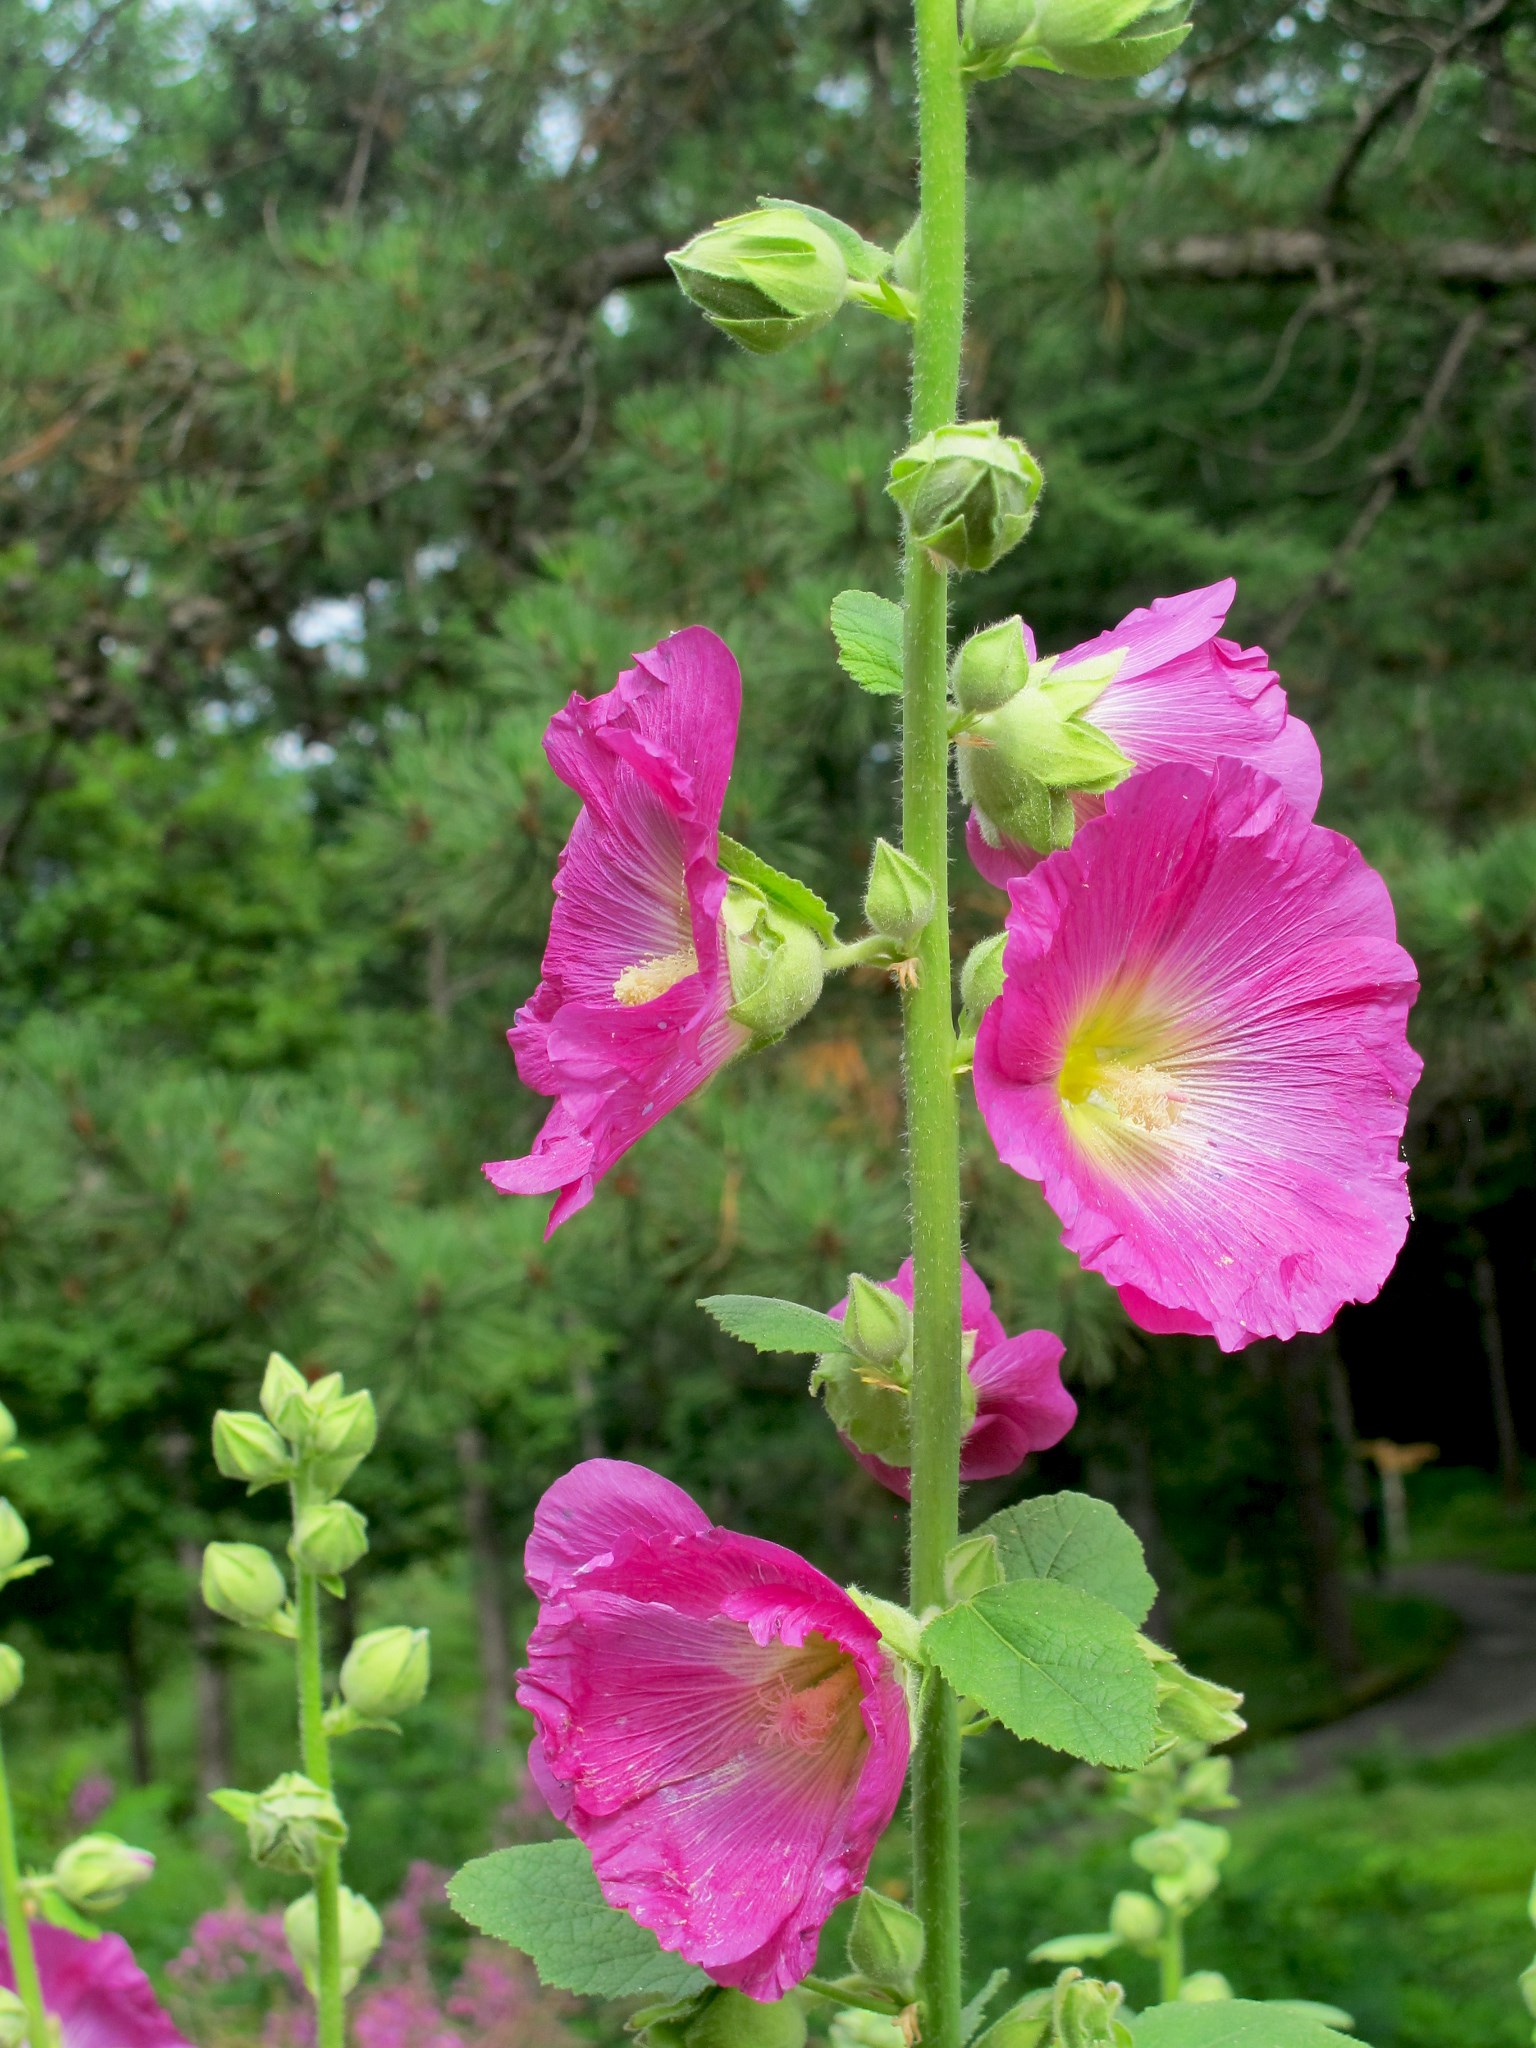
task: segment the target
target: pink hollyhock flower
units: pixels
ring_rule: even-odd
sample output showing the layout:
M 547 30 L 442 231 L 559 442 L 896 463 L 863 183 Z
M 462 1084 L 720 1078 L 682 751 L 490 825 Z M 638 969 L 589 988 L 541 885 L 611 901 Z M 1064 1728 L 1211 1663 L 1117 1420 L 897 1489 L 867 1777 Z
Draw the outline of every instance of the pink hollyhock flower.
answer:
M 639 1137 L 749 1043 L 751 1033 L 729 1015 L 732 995 L 721 916 L 728 880 L 717 859 L 718 826 L 735 747 L 741 695 L 739 668 L 725 643 L 703 627 L 689 627 L 639 657 L 612 690 L 589 701 L 574 695 L 548 727 L 544 746 L 554 770 L 583 800 L 553 883 L 556 899 L 540 985 L 509 1033 L 521 1080 L 556 1101 L 526 1158 L 489 1163 L 483 1169 L 495 1188 L 510 1194 L 556 1193 L 549 1232 L 588 1204 L 596 1183 Z
M 859 1891 L 875 1842 L 893 1815 L 905 1774 L 909 1742 L 905 1696 L 873 1625 L 840 1588 L 787 1548 L 714 1526 L 686 1493 L 654 1473 L 628 1463 L 596 1459 L 577 1466 L 543 1495 L 524 1557 L 527 1579 L 542 1603 L 517 1695 L 538 1726 L 528 1761 L 554 1811 L 590 1849 L 603 1896 L 713 1978 L 763 2002 L 774 2000 L 812 1968 L 819 1930 L 836 1905 Z
M 1077 1420 L 1077 1403 L 1061 1382 L 1060 1369 L 1065 1346 L 1053 1333 L 1037 1329 L 1009 1338 L 991 1305 L 989 1290 L 967 1261 L 962 1261 L 962 1331 L 973 1341 L 965 1365 L 976 1396 L 976 1410 L 961 1447 L 960 1476 L 963 1482 L 999 1478 L 1014 1472 L 1030 1454 L 1059 1444 Z M 910 1471 L 862 1451 L 841 1431 L 842 1441 L 858 1462 L 887 1488 L 904 1499 L 910 1499 Z M 894 1278 L 882 1283 L 910 1307 L 913 1301 L 913 1259 L 907 1258 Z M 828 1312 L 836 1320 L 844 1318 L 847 1298 Z
M 158 2004 L 149 1983 L 122 1937 L 109 1934 L 88 1938 L 44 1922 L 34 1922 L 30 1930 L 46 2012 L 60 2027 L 62 2048 L 192 2048 Z M 0 1953 L 0 1983 L 14 1991 L 15 1980 L 8 1951 Z
M 1071 846 L 1011 883 L 1003 991 L 982 1020 L 974 1059 L 978 1104 L 1003 1161 L 1041 1183 L 1072 1252 L 1116 1287 L 1130 1316 L 1145 1329 L 1213 1334 L 1223 1349 L 1327 1327 L 1342 1304 L 1377 1294 L 1403 1242 L 1410 1214 L 1400 1150 L 1408 1097 L 1422 1067 L 1404 1031 L 1417 986 L 1412 961 L 1396 942 L 1388 890 L 1347 839 L 1306 822 L 1273 779 L 1227 759 L 1211 773 L 1170 765 L 1134 777 L 1108 796 L 1106 816 L 1084 826 Z
M 1286 696 L 1262 649 L 1244 649 L 1219 634 L 1237 591 L 1233 578 L 1208 587 L 1153 601 L 1149 608 L 1135 610 L 1117 625 L 1057 657 L 1055 674 L 1114 653 L 1124 656 L 1116 674 L 1081 716 L 1111 740 L 1138 770 L 1178 761 L 1209 769 L 1223 755 L 1244 761 L 1279 780 L 1290 803 L 1308 819 L 1314 814 L 1321 791 L 1321 765 L 1315 739 L 1305 722 L 1288 714 Z M 986 879 L 1004 888 L 1012 877 L 1029 872 L 1043 856 L 1023 842 L 1007 835 L 973 808 L 967 821 L 966 842 L 972 862 Z M 1072 803 L 1079 823 L 1103 813 L 1103 797 L 1078 795 Z M 1034 639 L 1024 628 L 1029 661 L 1036 660 Z

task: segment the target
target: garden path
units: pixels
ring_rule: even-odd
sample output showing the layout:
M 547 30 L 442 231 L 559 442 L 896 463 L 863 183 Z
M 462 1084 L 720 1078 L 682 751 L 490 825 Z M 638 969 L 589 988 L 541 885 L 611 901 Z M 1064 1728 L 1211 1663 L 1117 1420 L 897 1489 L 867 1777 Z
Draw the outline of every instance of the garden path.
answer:
M 1295 1738 L 1296 1770 L 1293 1782 L 1315 1782 L 1348 1756 L 1393 1741 L 1420 1753 L 1433 1753 L 1500 1736 L 1536 1723 L 1536 1574 L 1496 1572 L 1457 1562 L 1414 1565 L 1393 1574 L 1390 1589 L 1430 1599 L 1452 1610 L 1463 1623 L 1463 1637 L 1444 1664 L 1425 1683 Z

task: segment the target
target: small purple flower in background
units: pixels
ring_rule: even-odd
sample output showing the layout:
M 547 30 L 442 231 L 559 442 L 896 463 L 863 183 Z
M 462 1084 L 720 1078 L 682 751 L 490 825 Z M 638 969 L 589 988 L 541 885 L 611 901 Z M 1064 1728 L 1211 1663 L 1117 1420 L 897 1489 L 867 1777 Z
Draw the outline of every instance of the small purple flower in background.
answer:
M 1314 814 L 1321 790 L 1321 763 L 1310 727 L 1287 711 L 1287 698 L 1262 649 L 1244 649 L 1219 634 L 1237 590 L 1230 577 L 1208 587 L 1154 601 L 1103 633 L 1056 658 L 1055 674 L 1118 652 L 1121 666 L 1082 716 L 1120 749 L 1138 771 L 1177 761 L 1208 769 L 1223 755 L 1243 761 L 1278 779 L 1290 803 L 1308 819 Z M 1043 855 L 1008 835 L 972 807 L 966 829 L 967 851 L 981 875 L 1001 888 L 1035 867 Z M 1078 795 L 1072 802 L 1079 824 L 1104 813 L 1104 797 Z M 1028 659 L 1035 660 L 1034 642 L 1025 628 Z
M 751 1032 L 728 1014 L 733 1000 L 721 915 L 728 884 L 717 858 L 719 821 L 734 753 L 742 692 L 737 664 L 723 641 L 703 627 L 689 627 L 638 658 L 613 689 L 589 701 L 575 695 L 550 724 L 544 746 L 556 772 L 583 800 L 553 883 L 556 899 L 539 987 L 510 1032 L 520 1077 L 528 1088 L 557 1098 L 528 1156 L 485 1165 L 491 1184 L 508 1194 L 555 1193 L 550 1233 L 590 1201 L 595 1184 L 639 1137 L 750 1043 Z
M 157 2002 L 148 1980 L 122 1937 L 108 1934 L 90 1938 L 38 1921 L 30 1930 L 46 2012 L 59 2025 L 61 2048 L 192 2048 Z M 10 1990 L 16 1985 L 8 1953 L 0 1954 L 0 1983 Z
M 589 1848 L 604 1896 L 713 1978 L 763 2002 L 776 1999 L 812 1967 L 819 1930 L 836 1905 L 860 1890 L 872 1851 L 899 1799 L 910 1746 L 905 1696 L 874 1626 L 840 1587 L 786 1548 L 714 1526 L 686 1493 L 658 1475 L 620 1460 L 581 1463 L 542 1496 L 525 1555 L 526 1578 L 542 1603 L 517 1695 L 538 1726 L 528 1762 L 553 1810 Z
M 87 1831 L 113 1802 L 117 1793 L 116 1781 L 106 1772 L 87 1773 L 74 1786 L 69 1799 L 69 1817 L 74 1828 Z
M 1108 795 L 1106 813 L 1011 887 L 1003 989 L 980 1023 L 974 1069 L 979 1107 L 1003 1161 L 1041 1184 L 1071 1251 L 1115 1286 L 1132 1320 L 1150 1331 L 1210 1334 L 1229 1352 L 1257 1338 L 1324 1330 L 1344 1303 L 1377 1294 L 1404 1240 L 1410 1213 L 1399 1146 L 1420 1061 L 1406 1040 L 1406 1019 L 1418 987 L 1384 884 L 1346 838 L 1306 822 L 1272 779 L 1227 759 L 1212 774 L 1174 765 L 1137 775 Z
M 962 1333 L 975 1340 L 965 1366 L 976 1396 L 976 1412 L 961 1445 L 960 1477 L 963 1482 L 1000 1478 L 1014 1472 L 1031 1453 L 1053 1447 L 1065 1437 L 1077 1419 L 1077 1403 L 1062 1384 L 1060 1371 L 1065 1345 L 1051 1332 L 1035 1329 L 1010 1338 L 993 1309 L 988 1288 L 967 1261 L 962 1260 Z M 841 1439 L 857 1461 L 881 1483 L 905 1500 L 910 1497 L 910 1471 L 861 1450 L 844 1433 Z M 907 1258 L 894 1278 L 881 1283 L 910 1307 L 913 1300 L 913 1259 Z M 847 1306 L 846 1298 L 828 1312 L 841 1321 Z

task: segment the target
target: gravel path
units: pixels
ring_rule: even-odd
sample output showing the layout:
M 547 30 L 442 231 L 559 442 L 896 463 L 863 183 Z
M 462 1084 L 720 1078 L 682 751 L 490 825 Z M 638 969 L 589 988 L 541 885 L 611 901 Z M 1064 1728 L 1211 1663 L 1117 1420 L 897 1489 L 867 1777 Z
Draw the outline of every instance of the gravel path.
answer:
M 1422 1596 L 1451 1609 L 1463 1622 L 1463 1638 L 1442 1667 L 1424 1684 L 1294 1739 L 1297 1779 L 1314 1782 L 1350 1754 L 1392 1741 L 1421 1753 L 1432 1753 L 1499 1736 L 1536 1723 L 1536 1575 L 1490 1572 L 1471 1565 L 1444 1563 L 1412 1566 L 1393 1574 L 1389 1590 Z

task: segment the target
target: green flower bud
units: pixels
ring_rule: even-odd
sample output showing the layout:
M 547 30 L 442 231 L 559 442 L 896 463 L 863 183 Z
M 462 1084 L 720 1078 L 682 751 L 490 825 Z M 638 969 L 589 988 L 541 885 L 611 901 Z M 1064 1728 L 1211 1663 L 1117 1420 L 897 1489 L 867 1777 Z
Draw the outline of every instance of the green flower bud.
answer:
M 805 1017 L 819 999 L 824 979 L 823 948 L 818 935 L 750 883 L 732 879 L 721 913 L 733 999 L 730 1015 L 752 1032 L 755 1046 L 772 1043 Z
M 1186 1977 L 1179 1992 L 1180 2002 L 1200 2004 L 1230 2001 L 1234 1996 L 1230 1983 L 1221 1972 L 1213 1971 L 1197 1971 Z
M 874 1367 L 848 1353 L 828 1353 L 819 1358 L 810 1380 L 811 1393 L 821 1395 L 828 1415 L 841 1435 L 859 1450 L 901 1469 L 910 1465 L 910 1397 L 908 1377 L 900 1363 L 885 1367 Z
M 900 239 L 894 252 L 891 274 L 894 284 L 915 294 L 920 284 L 921 252 L 921 216 L 918 215 Z
M 871 930 L 890 938 L 905 951 L 909 950 L 933 916 L 936 899 L 933 884 L 920 866 L 882 838 L 877 840 L 864 902 L 865 916 Z
M 216 1468 L 226 1477 L 246 1482 L 252 1491 L 288 1479 L 293 1471 L 293 1462 L 282 1437 L 261 1415 L 248 1411 L 219 1411 L 215 1415 L 213 1426 L 213 1449 Z
M 26 2048 L 28 2023 L 26 2011 L 18 1995 L 8 1988 L 0 1987 L 0 2048 Z
M 1052 2028 L 1052 1992 L 1047 1989 L 1029 1993 L 999 2018 L 975 2044 L 975 2048 L 1047 2048 Z
M 877 1891 L 866 1889 L 860 1894 L 847 1944 L 847 1957 L 851 1971 L 907 2000 L 912 1997 L 915 1977 L 925 1954 L 925 1931 L 920 1918 L 898 1902 Z
M 944 1570 L 946 1597 L 951 1605 L 970 1601 L 978 1594 L 1004 1582 L 996 1536 L 986 1532 L 978 1532 L 961 1540 L 946 1555 Z
M 682 290 L 716 327 L 755 354 L 775 354 L 829 324 L 848 296 L 849 278 L 845 259 L 832 237 L 794 207 L 769 207 L 723 220 L 666 257 Z
M 109 1832 L 82 1836 L 59 1853 L 52 1870 L 53 1883 L 67 1902 L 80 1910 L 101 1912 L 113 1910 L 153 1875 L 156 1860 L 151 1853 L 131 1847 Z
M 1229 1757 L 1205 1757 L 1192 1764 L 1184 1774 L 1179 1793 L 1182 1803 L 1197 1810 L 1219 1810 L 1234 1807 L 1239 1803 L 1231 1792 L 1233 1766 Z
M 30 1539 L 26 1523 L 8 1499 L 0 1496 L 0 1571 L 8 1572 L 26 1556 Z
M 1120 1985 L 1086 1978 L 1070 1968 L 1058 1979 L 1053 1998 L 1054 2048 L 1123 2048 L 1128 2048 L 1133 2039 L 1129 2030 L 1117 2017 L 1124 1998 Z
M 1522 1998 L 1530 2015 L 1536 2019 L 1536 1959 L 1521 1974 L 1518 1983 Z
M 686 2048 L 802 2048 L 806 2040 L 806 2021 L 798 2004 L 790 1998 L 775 2004 L 762 2004 L 733 1989 L 722 1988 L 706 1999 L 682 2025 L 681 2039 Z
M 978 943 L 970 952 L 962 968 L 960 982 L 964 1028 L 974 1033 L 990 1004 L 1001 994 L 1004 980 L 1003 957 L 1008 934 L 1002 932 Z
M 1074 821 L 1070 793 L 1103 794 L 1133 772 L 1131 760 L 1083 715 L 1111 680 L 1124 656 L 1113 654 L 1060 671 L 1050 662 L 1034 665 L 1026 685 L 996 709 L 976 716 L 957 748 L 957 773 L 963 797 L 978 811 L 985 835 L 1007 834 L 1043 853 L 1070 843 Z
M 380 1916 L 368 1901 L 344 1885 L 339 1888 L 339 1942 L 343 1996 L 349 1994 L 384 1938 Z M 312 1994 L 317 1991 L 319 1962 L 318 1901 L 312 1890 L 291 1902 L 283 1913 L 283 1927 L 289 1950 Z
M 829 2034 L 830 2048 L 906 2048 L 906 2037 L 895 2019 L 859 2009 L 846 2009 L 834 2015 Z
M 906 1358 L 912 1339 L 912 1318 L 910 1308 L 895 1292 L 856 1273 L 849 1277 L 847 1304 L 843 1322 L 848 1348 L 862 1363 L 882 1367 L 892 1366 Z M 910 1376 L 904 1373 L 898 1376 L 905 1380 Z
M 1161 1735 L 1211 1744 L 1226 1743 L 1245 1731 L 1246 1723 L 1238 1712 L 1243 1694 L 1195 1676 L 1171 1659 L 1156 1665 L 1158 1725 Z
M 260 1866 L 313 1876 L 326 1848 L 340 1848 L 347 1839 L 347 1826 L 332 1797 L 302 1773 L 285 1773 L 259 1794 L 223 1790 L 212 1795 L 214 1803 L 246 1827 L 251 1856 Z
M 8 1644 L 0 1644 L 0 1706 L 8 1705 L 20 1692 L 24 1679 L 24 1661 L 20 1653 Z
M 288 1585 L 277 1563 L 266 1550 L 253 1544 L 216 1542 L 208 1545 L 204 1551 L 201 1583 L 204 1602 L 213 1612 L 248 1627 L 269 1629 L 280 1634 L 292 1635 L 291 1620 L 285 1628 L 280 1621 L 288 1599 Z
M 388 1721 L 418 1705 L 427 1691 L 430 1675 L 429 1630 L 394 1626 L 375 1630 L 357 1638 L 342 1665 L 339 1680 L 342 1697 L 357 1714 L 371 1721 Z
M 314 1450 L 323 1457 L 344 1457 L 359 1461 L 371 1451 L 377 1439 L 377 1418 L 373 1396 L 366 1389 L 348 1396 L 339 1396 L 325 1405 L 315 1420 L 312 1439 Z
M 1020 691 L 1029 680 L 1030 666 L 1022 619 L 1016 615 L 971 636 L 958 651 L 951 666 L 951 685 L 958 708 L 967 715 L 981 715 L 998 709 Z
M 1166 1907 L 1187 1911 L 1204 1902 L 1216 1890 L 1220 1882 L 1218 1866 L 1228 1852 L 1231 1838 L 1223 1828 L 1192 1820 L 1182 1820 L 1136 1839 L 1131 1846 L 1132 1859 L 1153 1876 L 1153 1891 Z
M 1122 1891 L 1116 1895 L 1110 1910 L 1109 1927 L 1119 1941 L 1139 1950 L 1150 1951 L 1160 1940 L 1164 1926 L 1164 1913 L 1157 1901 L 1145 1893 L 1137 1891 Z
M 335 1500 L 306 1509 L 299 1519 L 289 1546 L 290 1554 L 301 1569 L 323 1578 L 338 1577 L 352 1568 L 368 1550 L 366 1518 L 351 1504 Z
M 1043 481 L 1039 467 L 1022 442 L 1002 435 L 995 421 L 944 426 L 925 436 L 894 461 L 887 490 L 904 511 L 911 540 L 944 564 L 959 570 L 987 570 L 1023 538 L 1031 523 Z
M 17 1441 L 18 1431 L 13 1415 L 3 1402 L 0 1402 L 0 1458 L 13 1451 Z
M 259 1397 L 261 1408 L 277 1430 L 291 1441 L 296 1441 L 306 1428 L 308 1417 L 307 1400 L 308 1384 L 300 1373 L 279 1353 L 273 1351 L 268 1360 Z
M 966 0 L 962 13 L 963 67 L 971 77 L 994 77 L 1006 70 L 1014 49 L 1026 36 L 1034 21 L 1036 0 Z

